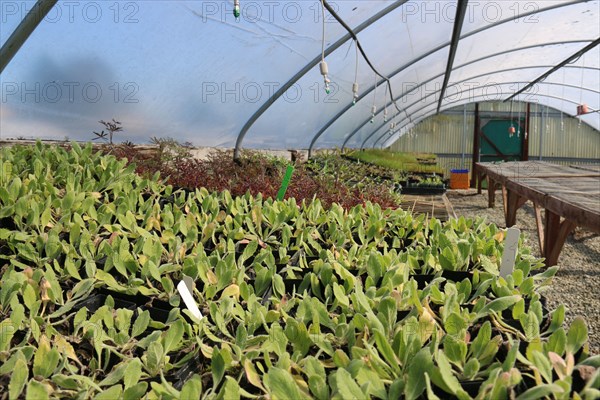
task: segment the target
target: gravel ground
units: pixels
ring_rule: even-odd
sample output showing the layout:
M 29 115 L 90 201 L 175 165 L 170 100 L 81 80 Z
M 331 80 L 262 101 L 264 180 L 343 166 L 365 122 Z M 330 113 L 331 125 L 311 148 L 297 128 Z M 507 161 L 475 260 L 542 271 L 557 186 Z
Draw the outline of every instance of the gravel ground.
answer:
M 600 354 L 600 236 L 596 234 L 577 228 L 573 234 L 569 236 L 564 246 L 558 261 L 559 270 L 550 289 L 544 293 L 548 300 L 548 308 L 553 309 L 563 303 L 567 309 L 566 319 L 569 324 L 575 316 L 583 316 L 588 325 L 591 354 Z M 496 207 L 492 209 L 487 208 L 487 192 L 478 196 L 474 190 L 467 191 L 447 191 L 447 196 L 451 203 L 457 216 L 474 217 L 480 216 L 501 227 L 505 226 L 502 202 L 501 192 L 496 195 Z M 532 203 L 528 203 L 518 210 L 516 226 L 525 234 L 528 244 L 536 255 L 540 256 L 535 217 Z

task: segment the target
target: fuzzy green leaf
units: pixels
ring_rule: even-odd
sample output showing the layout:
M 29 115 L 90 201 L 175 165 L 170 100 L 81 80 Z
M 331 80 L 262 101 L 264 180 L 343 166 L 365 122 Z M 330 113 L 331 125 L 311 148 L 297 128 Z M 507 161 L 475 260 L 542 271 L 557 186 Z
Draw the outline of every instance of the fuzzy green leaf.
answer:
M 123 400 L 138 400 L 142 398 L 147 392 L 148 386 L 148 382 L 140 382 L 126 389 L 123 393 Z
M 265 376 L 264 382 L 268 389 L 272 399 L 276 400 L 299 399 L 303 397 L 298 387 L 290 373 L 280 368 L 274 367 L 269 370 Z
M 568 331 L 567 336 L 566 350 L 574 354 L 584 345 L 588 338 L 588 329 L 584 319 L 578 315 L 573 321 L 570 326 Z
M 150 321 L 150 314 L 148 310 L 144 310 L 139 314 L 134 323 L 132 328 L 132 332 L 131 333 L 132 337 L 136 337 L 144 332 L 148 326 Z
M 334 295 L 337 301 L 342 305 L 346 307 L 349 307 L 349 300 L 342 286 L 334 282 L 333 285 L 333 289 Z
M 349 372 L 344 369 L 339 368 L 335 374 L 335 378 L 337 391 L 340 396 L 344 399 L 350 399 L 363 398 L 364 395 L 361 389 L 356 382 L 352 377 Z
M 237 381 L 231 377 L 227 376 L 224 384 L 218 396 L 217 395 L 217 400 L 240 400 L 240 389 L 239 385 Z
M 404 395 L 407 400 L 413 400 L 419 397 L 426 388 L 426 383 L 424 375 L 426 372 L 430 373 L 433 368 L 432 356 L 428 348 L 422 348 L 412 359 L 409 363 L 407 370 L 405 382 Z
M 225 371 L 225 362 L 223 357 L 219 351 L 214 350 L 212 357 L 211 363 L 211 367 L 213 379 L 213 385 L 216 387 L 221 381 L 224 375 Z
M 16 360 L 10 379 L 8 387 L 9 395 L 10 400 L 17 399 L 20 395 L 27 381 L 29 373 L 29 369 L 27 364 L 24 360 L 20 358 Z
M 476 375 L 479 371 L 480 367 L 480 364 L 477 358 L 472 358 L 467 361 L 468 362 L 464 365 L 463 374 L 468 380 L 472 380 Z
M 201 379 L 199 375 L 194 375 L 192 378 L 186 381 L 181 390 L 180 399 L 184 400 L 185 399 L 200 399 L 202 392 L 202 384 Z
M 34 358 L 33 371 L 34 375 L 39 375 L 45 378 L 49 377 L 54 371 L 57 368 L 60 357 L 60 355 L 56 349 L 51 349 L 50 344 L 48 340 L 45 336 L 41 336 L 39 346 L 37 350 Z
M 565 390 L 558 385 L 554 384 L 544 384 L 538 385 L 527 390 L 518 396 L 515 400 L 535 400 L 549 398 L 560 398 L 564 391 Z
M 125 389 L 132 387 L 137 384 L 142 374 L 142 364 L 139 358 L 133 358 L 127 365 L 124 372 L 123 382 L 124 382 Z
M 44 400 L 49 399 L 49 394 L 46 385 L 37 381 L 33 379 L 29 381 L 27 386 L 25 400 Z
M 94 398 L 94 400 L 111 400 L 120 399 L 122 394 L 122 387 L 121 385 L 117 385 L 109 388 L 97 394 Z
M 510 307 L 516 303 L 522 298 L 518 295 L 507 296 L 498 298 L 483 306 L 481 310 L 477 313 L 476 317 L 477 319 L 485 317 L 493 311 L 499 313 Z
M 184 326 L 182 320 L 178 320 L 170 326 L 164 337 L 164 344 L 163 342 L 164 353 L 166 354 L 171 351 L 176 349 L 183 338 L 184 330 Z

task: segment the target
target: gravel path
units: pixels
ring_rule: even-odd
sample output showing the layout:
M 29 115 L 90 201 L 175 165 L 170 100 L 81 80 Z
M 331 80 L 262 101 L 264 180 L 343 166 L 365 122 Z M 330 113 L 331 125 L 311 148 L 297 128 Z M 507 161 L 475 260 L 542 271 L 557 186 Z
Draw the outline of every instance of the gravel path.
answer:
M 591 354 L 600 354 L 600 236 L 596 234 L 577 228 L 573 235 L 569 236 L 564 246 L 558 261 L 559 270 L 554 279 L 551 289 L 544 293 L 548 300 L 549 309 L 553 309 L 563 303 L 567 309 L 566 320 L 570 323 L 574 317 L 579 315 L 584 317 L 588 325 Z M 447 196 L 451 203 L 457 216 L 474 217 L 480 216 L 501 227 L 505 227 L 501 193 L 496 194 L 496 207 L 492 209 L 487 208 L 487 192 L 478 196 L 474 190 L 467 191 L 447 191 Z M 516 226 L 521 229 L 526 238 L 528 244 L 536 255 L 540 256 L 534 210 L 532 205 L 529 201 L 525 206 L 518 210 Z

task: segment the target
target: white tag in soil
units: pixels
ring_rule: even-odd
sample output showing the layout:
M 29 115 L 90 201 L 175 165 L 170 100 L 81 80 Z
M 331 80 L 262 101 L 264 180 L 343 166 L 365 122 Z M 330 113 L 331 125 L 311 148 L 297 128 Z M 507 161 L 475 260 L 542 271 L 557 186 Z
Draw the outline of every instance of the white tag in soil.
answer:
M 520 229 L 512 227 L 514 228 L 508 228 L 504 242 L 504 251 L 502 257 L 500 269 L 500 276 L 504 278 L 509 275 L 513 273 L 516 257 L 518 247 L 518 243 L 520 235 Z
M 180 295 L 186 306 L 193 316 L 199 319 L 200 321 L 203 317 L 193 297 L 193 291 L 194 283 L 192 279 L 188 276 L 184 276 L 182 281 L 178 282 L 177 289 Z

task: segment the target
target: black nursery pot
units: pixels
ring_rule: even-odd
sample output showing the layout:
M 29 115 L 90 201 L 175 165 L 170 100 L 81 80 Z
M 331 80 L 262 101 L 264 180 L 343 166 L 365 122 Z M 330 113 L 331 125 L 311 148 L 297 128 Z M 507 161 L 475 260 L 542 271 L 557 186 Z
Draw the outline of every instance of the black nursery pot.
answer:
M 445 187 L 433 186 L 422 186 L 414 187 L 412 186 L 402 187 L 402 194 L 423 195 L 432 195 L 443 194 L 447 191 Z
M 113 297 L 115 309 L 123 308 L 136 311 L 138 307 L 143 310 L 148 310 L 151 318 L 155 321 L 163 323 L 167 322 L 170 311 L 173 307 L 167 302 L 154 299 L 141 295 L 131 295 L 115 292 L 100 288 L 96 292 L 73 307 L 75 311 L 85 307 L 91 312 L 95 312 L 105 304 L 106 300 L 109 295 Z
M 88 297 L 74 306 L 72 310 L 77 311 L 85 307 L 87 308 L 89 312 L 93 313 L 101 307 L 105 305 L 106 300 L 108 296 L 107 294 L 99 293 Z M 121 308 L 124 309 L 135 310 L 137 305 L 133 302 L 127 301 L 113 296 L 114 302 L 114 308 L 117 309 Z
M 448 281 L 455 282 L 461 282 L 465 279 L 468 279 L 472 281 L 473 276 L 472 272 L 463 271 L 459 271 L 443 270 L 441 276 L 448 280 Z

